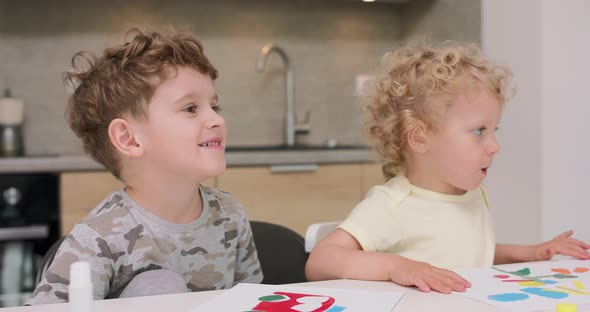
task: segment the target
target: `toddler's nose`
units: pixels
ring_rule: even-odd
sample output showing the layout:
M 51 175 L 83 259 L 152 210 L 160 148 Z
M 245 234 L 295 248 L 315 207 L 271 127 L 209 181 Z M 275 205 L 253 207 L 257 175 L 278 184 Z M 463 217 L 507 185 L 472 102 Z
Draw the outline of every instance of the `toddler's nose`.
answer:
M 488 146 L 488 153 L 490 154 L 494 154 L 498 152 L 499 152 L 500 148 L 499 144 L 496 139 L 495 135 L 492 135 L 490 142 Z

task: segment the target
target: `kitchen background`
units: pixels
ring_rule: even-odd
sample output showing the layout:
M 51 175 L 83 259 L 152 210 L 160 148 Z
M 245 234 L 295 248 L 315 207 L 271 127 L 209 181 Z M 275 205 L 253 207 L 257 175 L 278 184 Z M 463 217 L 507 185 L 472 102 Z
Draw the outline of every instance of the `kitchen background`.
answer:
M 358 0 L 288 0 L 146 1 L 0 0 L 0 89 L 9 88 L 25 101 L 25 142 L 27 155 L 81 155 L 80 145 L 65 123 L 64 112 L 68 92 L 61 80 L 62 73 L 70 68 L 71 55 L 80 50 L 96 52 L 122 41 L 124 32 L 132 26 L 157 30 L 172 27 L 193 32 L 202 40 L 207 54 L 220 71 L 217 86 L 232 145 L 282 144 L 284 124 L 284 69 L 277 55 L 270 56 L 264 73 L 254 71 L 258 53 L 263 44 L 271 42 L 283 47 L 291 59 L 295 81 L 295 110 L 300 119 L 306 110 L 312 110 L 310 142 L 320 144 L 331 138 L 345 144 L 363 144 L 362 116 L 355 90 L 355 77 L 360 74 L 370 74 L 377 66 L 381 55 L 409 39 L 429 36 L 437 40 L 463 40 L 480 42 L 488 55 L 514 69 L 518 95 L 507 105 L 498 136 L 502 148 L 485 183 L 492 203 L 498 241 L 528 244 L 548 239 L 569 228 L 575 229 L 577 237 L 590 242 L 590 230 L 587 225 L 587 179 L 590 174 L 590 163 L 586 160 L 590 147 L 586 134 L 590 132 L 587 75 L 590 71 L 589 44 L 581 35 L 590 31 L 590 22 L 586 17 L 590 4 L 587 0 L 389 0 L 385 3 L 363 3 Z M 378 182 L 378 167 L 366 153 L 354 161 L 342 156 L 350 152 L 333 151 L 314 172 L 281 174 L 271 173 L 268 166 L 230 168 L 213 184 L 237 194 L 247 209 L 259 208 L 258 216 L 295 221 L 299 224 L 346 212 L 359 201 L 370 186 Z M 88 162 L 77 163 L 75 158 L 61 157 L 61 165 L 71 172 L 53 173 L 60 178 L 60 202 L 51 203 L 45 211 L 55 217 L 59 212 L 61 225 L 75 223 L 106 194 L 120 185 L 107 172 L 89 172 Z M 0 262 L 0 294 L 17 287 L 14 283 L 21 275 L 11 274 L 8 259 L 16 266 L 21 262 L 18 257 L 4 257 Z M 19 168 L 48 167 L 56 159 L 37 158 L 30 160 L 0 159 L 0 167 L 9 173 L 19 163 Z M 275 198 L 254 198 L 258 190 L 271 188 Z M 14 255 L 28 247 L 14 242 L 6 246 Z M 299 160 L 302 154 L 282 153 L 280 159 Z M 11 175 L 1 174 L 7 185 L 15 185 Z M 227 155 L 233 161 L 253 158 Z
M 61 74 L 70 68 L 71 57 L 80 49 L 98 53 L 105 47 L 122 42 L 124 32 L 133 26 L 156 30 L 175 28 L 192 32 L 203 42 L 206 53 L 221 73 L 216 85 L 228 127 L 229 145 L 278 144 L 283 142 L 284 104 L 284 68 L 277 55 L 271 55 L 263 73 L 255 72 L 255 66 L 259 50 L 265 43 L 275 43 L 284 48 L 290 58 L 294 74 L 296 116 L 302 119 L 306 110 L 312 111 L 309 142 L 320 144 L 332 137 L 341 143 L 360 144 L 364 142 L 361 130 L 363 119 L 355 92 L 355 75 L 371 73 L 377 66 L 381 55 L 408 39 L 429 36 L 435 39 L 453 39 L 479 42 L 481 37 L 480 0 L 416 0 L 381 3 L 366 3 L 349 0 L 232 0 L 202 1 L 188 0 L 164 1 L 148 0 L 142 1 L 0 0 L 0 89 L 10 88 L 15 96 L 25 100 L 25 148 L 28 155 L 65 154 L 81 154 L 80 144 L 63 120 L 68 90 L 61 81 Z
M 62 74 L 71 68 L 71 57 L 81 49 L 100 54 L 105 47 L 121 43 L 129 27 L 158 31 L 174 29 L 192 32 L 203 42 L 206 53 L 221 74 L 216 84 L 228 128 L 229 145 L 267 145 L 284 143 L 285 90 L 284 67 L 278 55 L 270 55 L 263 73 L 255 72 L 259 50 L 268 42 L 283 47 L 290 59 L 294 76 L 295 113 L 301 120 L 307 111 L 311 111 L 310 132 L 305 140 L 312 144 L 324 144 L 331 138 L 340 144 L 361 145 L 365 143 L 362 132 L 363 117 L 356 90 L 358 75 L 371 74 L 376 68 L 382 55 L 412 38 L 454 39 L 481 42 L 481 0 L 385 0 L 381 3 L 364 3 L 359 0 L 230 0 L 204 1 L 193 0 L 155 1 L 0 0 L 0 91 L 9 87 L 13 95 L 24 100 L 25 115 L 24 132 L 25 156 L 60 156 L 0 158 L 0 191 L 4 200 L 0 207 L 0 307 L 22 304 L 34 287 L 41 258 L 60 235 L 64 235 L 109 193 L 122 187 L 121 182 L 82 155 L 81 145 L 65 123 L 64 112 L 70 89 L 63 84 Z M 251 219 L 283 224 L 303 235 L 308 224 L 342 219 L 372 185 L 382 182 L 379 166 L 368 149 L 337 150 L 308 152 L 226 153 L 229 168 L 224 174 L 205 182 L 232 193 L 244 206 Z M 262 188 L 275 196 L 269 197 L 256 196 Z M 39 235 L 30 236 L 34 227 Z

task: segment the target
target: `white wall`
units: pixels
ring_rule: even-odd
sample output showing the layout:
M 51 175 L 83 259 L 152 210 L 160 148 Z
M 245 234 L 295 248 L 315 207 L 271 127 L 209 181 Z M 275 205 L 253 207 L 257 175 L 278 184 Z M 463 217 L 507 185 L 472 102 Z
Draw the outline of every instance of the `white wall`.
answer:
M 556 1 L 544 0 L 542 10 L 543 87 L 542 91 L 543 103 L 543 211 L 542 226 L 544 238 L 548 238 L 565 228 L 571 227 L 576 231 L 578 236 L 590 241 L 590 207 L 588 197 L 590 190 L 590 93 L 590 21 L 587 16 L 590 11 L 590 2 L 585 0 L 576 0 Z
M 497 231 L 498 242 L 531 243 L 551 238 L 562 231 L 571 228 L 575 230 L 577 236 L 590 242 L 590 227 L 586 226 L 590 213 L 585 194 L 590 184 L 583 178 L 590 177 L 590 167 L 586 156 L 590 151 L 590 139 L 586 136 L 590 131 L 590 122 L 586 121 L 590 111 L 590 104 L 585 93 L 589 86 L 590 61 L 587 57 L 590 46 L 587 39 L 590 22 L 583 16 L 590 10 L 590 2 L 583 0 L 554 1 L 550 0 L 482 0 L 482 43 L 484 50 L 492 59 L 510 66 L 513 71 L 517 90 L 515 98 L 507 105 L 498 134 L 501 150 L 486 182 L 490 194 Z
M 534 4 L 537 0 L 482 0 L 482 45 L 486 54 L 496 62 L 508 65 L 513 72 L 516 85 L 516 96 L 507 104 L 497 133 L 500 146 L 500 150 L 490 171 L 486 183 L 496 227 L 498 242 L 523 243 L 532 243 L 541 239 L 541 225 L 542 157 L 542 130 L 541 121 L 542 113 L 541 88 L 540 19 L 540 9 Z

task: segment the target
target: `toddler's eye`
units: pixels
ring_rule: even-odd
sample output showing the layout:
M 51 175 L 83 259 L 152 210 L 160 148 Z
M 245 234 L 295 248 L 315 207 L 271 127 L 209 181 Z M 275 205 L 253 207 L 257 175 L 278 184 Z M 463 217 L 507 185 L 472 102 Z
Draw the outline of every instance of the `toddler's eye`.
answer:
M 481 128 L 479 128 L 475 130 L 473 130 L 473 133 L 479 136 L 481 136 L 485 130 L 487 128 L 483 127 Z
M 216 105 L 212 105 L 212 109 L 217 113 L 219 113 L 223 110 L 221 106 L 218 104 L 214 104 Z

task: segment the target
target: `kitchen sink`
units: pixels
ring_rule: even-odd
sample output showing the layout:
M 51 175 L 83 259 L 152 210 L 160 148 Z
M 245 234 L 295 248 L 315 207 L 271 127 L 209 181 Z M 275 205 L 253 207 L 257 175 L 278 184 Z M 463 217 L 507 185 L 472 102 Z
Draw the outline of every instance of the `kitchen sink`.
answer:
M 233 146 L 227 146 L 225 151 L 230 152 L 269 152 L 278 151 L 276 152 L 285 151 L 319 151 L 342 150 L 365 150 L 370 148 L 365 145 L 329 145 L 325 144 L 313 145 L 298 145 L 290 146 L 281 144 L 279 145 L 255 145 Z

